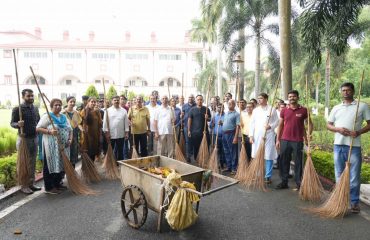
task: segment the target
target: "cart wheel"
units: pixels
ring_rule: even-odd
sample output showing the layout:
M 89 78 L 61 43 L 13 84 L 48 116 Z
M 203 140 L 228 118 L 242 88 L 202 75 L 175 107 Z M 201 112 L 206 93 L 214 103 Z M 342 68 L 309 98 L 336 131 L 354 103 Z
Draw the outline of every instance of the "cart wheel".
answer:
M 125 187 L 122 194 L 121 201 L 121 207 L 123 215 L 129 225 L 133 228 L 137 229 L 141 227 L 145 223 L 147 216 L 148 210 L 147 206 L 147 202 L 144 193 L 137 186 L 133 185 L 128 185 L 130 186 Z

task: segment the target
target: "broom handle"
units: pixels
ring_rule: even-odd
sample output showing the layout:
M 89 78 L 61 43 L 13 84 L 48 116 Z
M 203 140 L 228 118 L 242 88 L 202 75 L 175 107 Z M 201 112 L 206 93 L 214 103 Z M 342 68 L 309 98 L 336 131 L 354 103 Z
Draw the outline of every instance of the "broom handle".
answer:
M 206 110 L 205 115 L 207 115 L 208 105 L 208 96 L 210 89 L 211 79 L 212 77 L 210 76 L 208 80 L 208 87 L 206 95 Z M 204 126 L 204 130 L 203 133 L 206 133 L 207 122 L 207 118 L 205 118 Z
M 103 85 L 103 89 L 104 99 L 106 111 L 105 110 L 106 117 L 106 121 L 108 132 L 108 133 L 110 132 L 109 119 L 108 110 L 107 106 L 108 106 L 106 98 L 106 91 L 104 79 L 103 77 L 102 81 Z
M 306 97 L 307 111 L 308 117 L 308 121 L 307 134 L 306 132 L 307 138 L 307 142 L 308 154 L 310 151 L 310 145 L 311 141 L 310 130 L 310 115 L 309 102 L 308 85 L 308 78 L 306 73 L 305 77 L 306 87 L 305 85 Z
M 18 106 L 19 116 L 19 121 L 22 121 L 23 117 L 21 109 L 20 91 L 19 86 L 19 82 L 17 66 L 16 56 L 15 49 L 13 49 L 13 55 L 15 67 L 16 80 L 17 86 L 18 102 L 19 108 Z M 21 127 L 20 130 L 20 134 L 22 137 L 23 133 L 23 127 Z
M 49 104 L 50 104 L 50 100 L 48 98 L 45 93 L 42 93 L 42 94 Z
M 47 115 L 51 124 L 53 129 L 56 130 L 56 128 L 51 117 L 46 103 L 40 88 L 35 75 L 33 69 L 31 65 L 30 68 L 30 69 L 34 78 L 35 82 L 42 100 L 47 113 Z M 60 151 L 64 150 L 64 148 L 61 144 L 60 136 L 58 135 L 56 136 L 59 149 Z
M 272 112 L 273 108 L 273 104 L 275 100 L 277 93 L 278 88 L 280 84 L 281 74 L 282 74 L 282 70 L 281 68 L 279 75 L 275 88 L 275 90 L 272 101 L 270 112 L 268 116 L 267 123 L 265 124 L 268 124 L 271 117 Z M 267 131 L 267 129 L 264 134 L 264 138 L 266 137 Z
M 216 142 L 215 140 L 216 144 L 217 146 L 218 134 L 219 127 L 220 125 L 219 124 L 221 120 L 224 108 L 223 104 L 221 108 L 220 118 L 217 125 L 216 134 Z
M 360 85 L 358 95 L 358 99 L 356 108 L 356 112 L 355 116 L 352 130 L 354 131 L 355 129 L 356 122 L 358 117 L 358 113 L 360 101 L 362 88 L 362 85 L 364 77 L 365 70 L 363 70 L 362 75 L 360 82 Z M 350 147 L 348 155 L 348 160 L 346 160 L 350 163 L 351 152 L 352 152 L 354 138 L 352 136 L 351 138 Z

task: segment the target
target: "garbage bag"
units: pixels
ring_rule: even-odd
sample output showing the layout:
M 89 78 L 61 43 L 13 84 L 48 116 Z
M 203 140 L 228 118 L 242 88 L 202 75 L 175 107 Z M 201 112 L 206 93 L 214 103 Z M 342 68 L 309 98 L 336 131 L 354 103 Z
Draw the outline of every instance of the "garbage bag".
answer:
M 175 193 L 173 198 L 166 213 L 166 217 L 167 221 L 171 228 L 175 230 L 180 231 L 189 227 L 194 224 L 198 216 L 194 210 L 190 199 L 185 189 L 179 188 Z

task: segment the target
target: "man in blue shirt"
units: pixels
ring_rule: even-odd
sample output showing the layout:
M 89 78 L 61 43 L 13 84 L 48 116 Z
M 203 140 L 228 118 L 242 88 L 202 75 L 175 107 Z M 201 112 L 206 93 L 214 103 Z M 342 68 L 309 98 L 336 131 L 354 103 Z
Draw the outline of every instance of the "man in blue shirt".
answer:
M 221 104 L 220 103 L 217 107 L 216 106 L 217 112 L 213 118 L 212 118 L 210 126 L 211 126 L 214 144 L 217 144 L 218 153 L 218 157 L 220 165 L 222 169 L 225 167 L 225 163 L 223 147 L 222 140 L 222 126 L 218 123 L 220 123 L 225 120 L 224 119 L 223 105 Z M 216 140 L 216 135 L 217 137 L 217 143 Z
M 227 170 L 231 172 L 232 175 L 235 175 L 237 168 L 238 163 L 237 159 L 238 139 L 239 131 L 240 117 L 239 113 L 235 111 L 236 101 L 232 99 L 228 101 L 228 110 L 224 117 L 224 121 L 221 121 L 222 127 L 222 139 L 225 158 L 227 166 Z
M 182 116 L 184 123 L 184 133 L 186 145 L 186 157 L 188 162 L 191 162 L 191 157 L 193 154 L 193 149 L 191 140 L 188 136 L 188 121 L 190 109 L 196 106 L 195 99 L 193 94 L 190 94 L 188 98 L 188 103 L 184 104 L 182 108 Z

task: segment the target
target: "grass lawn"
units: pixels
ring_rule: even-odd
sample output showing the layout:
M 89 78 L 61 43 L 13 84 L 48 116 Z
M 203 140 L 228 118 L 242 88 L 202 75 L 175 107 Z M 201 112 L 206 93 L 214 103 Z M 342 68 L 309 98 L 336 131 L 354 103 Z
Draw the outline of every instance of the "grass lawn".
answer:
M 10 127 L 11 111 L 13 110 L 10 109 L 0 109 L 0 127 L 7 127 L 11 128 Z

